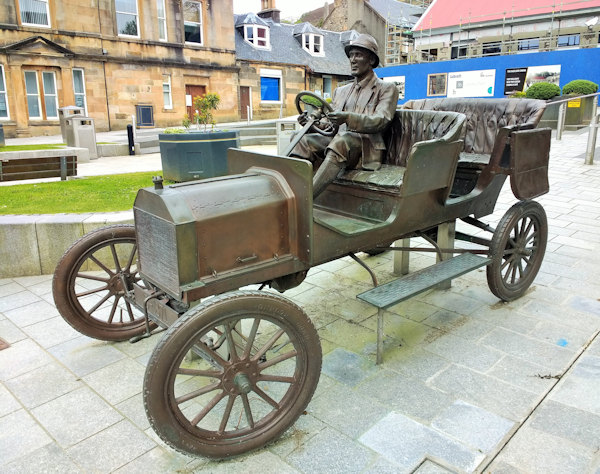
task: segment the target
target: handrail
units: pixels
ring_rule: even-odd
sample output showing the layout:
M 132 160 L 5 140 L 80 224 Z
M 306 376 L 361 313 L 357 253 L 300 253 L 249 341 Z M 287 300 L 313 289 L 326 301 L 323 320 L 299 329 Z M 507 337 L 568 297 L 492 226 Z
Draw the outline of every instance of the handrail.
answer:
M 596 92 L 596 93 L 578 96 L 572 96 L 569 98 L 561 100 L 550 102 L 552 103 L 547 103 L 546 107 L 553 106 L 557 104 L 560 104 L 568 102 L 574 100 L 582 98 L 597 96 L 600 96 L 600 92 Z

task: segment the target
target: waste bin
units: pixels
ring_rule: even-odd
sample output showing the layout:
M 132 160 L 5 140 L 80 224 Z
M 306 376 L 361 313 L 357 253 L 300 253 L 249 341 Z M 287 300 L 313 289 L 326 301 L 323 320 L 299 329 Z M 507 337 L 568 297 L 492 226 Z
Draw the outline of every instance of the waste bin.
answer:
M 67 143 L 66 120 L 68 117 L 80 115 L 83 116 L 84 109 L 80 107 L 74 106 L 66 106 L 58 109 L 59 118 L 62 138 L 65 143 Z
M 219 131 L 217 132 L 195 132 L 175 134 L 159 134 L 159 142 L 163 175 L 164 179 L 181 182 L 225 175 L 228 171 L 227 152 L 228 148 L 233 147 L 240 148 L 239 131 Z
M 276 121 L 277 139 L 277 151 L 278 155 L 283 155 L 285 150 L 288 146 L 294 133 L 302 128 L 296 119 L 281 119 Z
M 96 159 L 98 156 L 97 152 L 94 119 L 89 117 L 77 116 L 70 116 L 65 121 L 65 127 L 67 146 L 86 148 L 89 150 L 89 155 L 90 159 Z

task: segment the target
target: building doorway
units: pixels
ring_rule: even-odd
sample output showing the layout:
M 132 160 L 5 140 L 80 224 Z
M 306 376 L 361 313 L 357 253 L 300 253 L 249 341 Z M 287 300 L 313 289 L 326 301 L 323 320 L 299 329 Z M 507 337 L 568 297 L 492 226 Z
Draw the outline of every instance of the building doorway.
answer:
M 246 120 L 251 119 L 251 114 L 250 91 L 250 87 L 246 86 L 240 86 L 240 115 L 242 120 Z
M 185 85 L 186 95 L 186 109 L 188 117 L 192 122 L 194 120 L 193 116 L 194 116 L 195 111 L 193 107 L 193 99 L 198 96 L 202 96 L 206 94 L 206 86 L 192 85 Z

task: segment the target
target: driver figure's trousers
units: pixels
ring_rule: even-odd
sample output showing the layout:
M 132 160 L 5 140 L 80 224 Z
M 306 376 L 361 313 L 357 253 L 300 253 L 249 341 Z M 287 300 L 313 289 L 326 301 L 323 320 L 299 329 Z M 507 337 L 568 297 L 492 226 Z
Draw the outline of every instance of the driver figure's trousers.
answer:
M 319 167 L 328 151 L 334 152 L 331 154 L 342 167 L 351 169 L 361 166 L 362 150 L 362 138 L 360 134 L 355 132 L 341 131 L 333 137 L 328 137 L 315 133 L 306 134 L 298 143 L 291 152 L 291 156 L 308 160 L 312 163 L 315 170 Z

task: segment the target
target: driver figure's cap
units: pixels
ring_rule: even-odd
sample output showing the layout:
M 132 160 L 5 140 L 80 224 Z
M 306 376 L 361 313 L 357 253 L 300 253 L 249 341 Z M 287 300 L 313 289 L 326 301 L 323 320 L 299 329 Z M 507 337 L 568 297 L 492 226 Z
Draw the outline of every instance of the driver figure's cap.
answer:
M 375 67 L 379 66 L 380 62 L 378 51 L 378 46 L 375 38 L 368 34 L 360 34 L 357 38 L 345 46 L 345 53 L 349 58 L 349 52 L 352 47 L 357 47 L 365 49 L 374 54 L 377 59 L 377 64 L 376 62 Z

